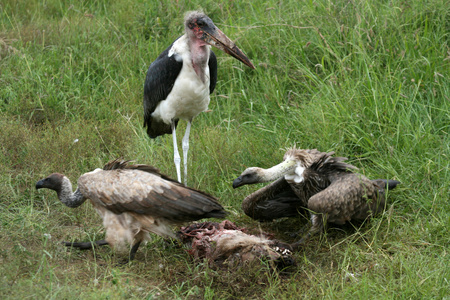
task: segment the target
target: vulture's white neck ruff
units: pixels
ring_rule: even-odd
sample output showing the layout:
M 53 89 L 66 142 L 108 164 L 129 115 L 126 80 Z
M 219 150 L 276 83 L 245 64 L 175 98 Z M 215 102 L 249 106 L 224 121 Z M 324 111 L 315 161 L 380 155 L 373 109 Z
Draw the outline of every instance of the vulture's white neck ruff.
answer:
M 303 175 L 305 168 L 302 163 L 302 161 L 291 155 L 286 155 L 284 163 L 285 163 L 290 165 L 289 172 L 286 172 L 284 175 L 285 180 L 289 182 L 290 183 L 301 183 L 304 179 Z
M 297 163 L 297 165 L 293 173 L 291 174 L 286 174 L 285 176 L 285 180 L 289 182 L 300 183 L 304 180 L 303 173 L 305 169 L 300 163 Z

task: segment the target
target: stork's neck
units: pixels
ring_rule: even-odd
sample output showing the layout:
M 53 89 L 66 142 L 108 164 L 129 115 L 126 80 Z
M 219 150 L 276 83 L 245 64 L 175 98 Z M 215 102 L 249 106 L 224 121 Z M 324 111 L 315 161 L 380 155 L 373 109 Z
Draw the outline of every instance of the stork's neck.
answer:
M 202 40 L 197 38 L 193 36 L 188 37 L 189 49 L 191 53 L 191 59 L 193 67 L 196 73 L 204 83 L 206 80 L 206 76 L 205 74 L 209 59 L 210 53 L 210 46 Z
M 262 181 L 260 182 L 266 182 L 273 181 L 283 176 L 293 174 L 295 171 L 297 165 L 296 161 L 292 160 L 285 160 L 285 161 L 268 169 L 262 169 L 262 175 L 261 177 Z
M 62 203 L 69 207 L 74 208 L 79 206 L 84 203 L 86 199 L 78 189 L 74 192 L 72 190 L 72 185 L 70 181 L 67 177 L 64 177 L 61 185 L 61 189 L 57 191 L 58 197 Z

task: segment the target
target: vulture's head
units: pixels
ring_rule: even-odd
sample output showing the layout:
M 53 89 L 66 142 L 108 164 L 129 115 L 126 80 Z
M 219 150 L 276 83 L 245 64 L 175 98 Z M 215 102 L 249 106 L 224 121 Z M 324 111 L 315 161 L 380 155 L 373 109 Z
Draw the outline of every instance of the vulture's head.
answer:
M 46 188 L 54 190 L 59 194 L 62 188 L 64 181 L 65 176 L 63 174 L 57 173 L 53 173 L 45 178 L 40 180 L 36 183 L 36 189 Z
M 233 188 L 237 188 L 244 185 L 250 184 L 254 184 L 258 183 L 265 182 L 264 177 L 264 169 L 256 167 L 250 167 L 245 170 L 240 176 L 233 181 Z
M 243 185 L 250 184 L 269 182 L 276 180 L 284 176 L 296 176 L 301 176 L 301 173 L 297 175 L 295 174 L 299 171 L 303 172 L 304 169 L 302 161 L 297 160 L 294 156 L 285 157 L 285 160 L 282 162 L 268 169 L 253 167 L 248 168 L 237 178 L 233 182 L 233 188 L 239 187 Z

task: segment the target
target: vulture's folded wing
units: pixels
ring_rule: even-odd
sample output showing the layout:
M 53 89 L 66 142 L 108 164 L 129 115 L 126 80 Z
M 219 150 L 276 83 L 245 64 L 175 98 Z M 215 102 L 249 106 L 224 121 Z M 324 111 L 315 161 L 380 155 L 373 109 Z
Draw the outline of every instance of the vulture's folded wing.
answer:
M 215 197 L 199 191 L 184 186 L 176 182 L 163 179 L 159 174 L 155 174 L 137 169 L 121 169 L 104 171 L 99 169 L 93 172 L 87 173 L 80 177 L 78 181 L 78 187 L 84 196 L 92 200 L 96 205 L 100 205 L 117 214 L 128 212 L 163 218 L 172 222 L 180 222 L 197 220 L 204 218 L 215 217 L 219 218 L 224 217 L 226 213 Z
M 345 173 L 335 179 L 327 188 L 311 197 L 308 201 L 308 208 L 314 212 L 327 215 L 328 221 L 334 223 L 343 224 L 347 221 L 358 219 L 363 219 L 375 213 L 384 206 L 384 198 L 378 196 L 378 192 L 371 180 L 360 174 L 352 173 Z

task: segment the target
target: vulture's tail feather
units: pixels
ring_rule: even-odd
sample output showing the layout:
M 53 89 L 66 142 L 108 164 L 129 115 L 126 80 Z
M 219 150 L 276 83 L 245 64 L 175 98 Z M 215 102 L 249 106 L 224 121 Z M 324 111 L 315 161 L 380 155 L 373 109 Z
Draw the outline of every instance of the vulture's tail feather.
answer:
M 382 181 L 385 185 L 385 187 L 383 188 L 390 190 L 394 189 L 397 185 L 401 183 L 402 182 L 400 182 L 396 180 L 391 180 L 381 179 L 376 180 Z

